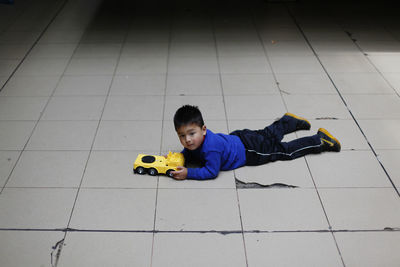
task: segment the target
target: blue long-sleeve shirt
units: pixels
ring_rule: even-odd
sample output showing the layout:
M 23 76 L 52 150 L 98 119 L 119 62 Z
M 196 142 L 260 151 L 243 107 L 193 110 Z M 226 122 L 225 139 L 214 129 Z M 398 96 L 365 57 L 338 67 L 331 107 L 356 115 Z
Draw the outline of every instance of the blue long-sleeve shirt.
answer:
M 202 145 L 197 149 L 192 151 L 185 148 L 182 152 L 184 154 L 186 161 L 196 160 L 200 161 L 203 167 L 199 168 L 188 168 L 188 173 L 187 178 L 190 179 L 203 180 L 216 178 L 220 170 L 226 171 L 235 169 L 245 165 L 246 159 L 245 148 L 239 137 L 233 135 L 219 134 L 221 133 L 216 134 L 207 129 L 206 135 Z

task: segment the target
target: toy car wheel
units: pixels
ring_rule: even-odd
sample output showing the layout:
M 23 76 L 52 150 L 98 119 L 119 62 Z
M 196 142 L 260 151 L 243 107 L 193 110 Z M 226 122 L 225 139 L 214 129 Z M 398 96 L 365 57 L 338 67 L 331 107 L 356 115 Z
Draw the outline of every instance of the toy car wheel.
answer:
M 137 167 L 135 171 L 137 171 L 135 172 L 142 175 L 145 174 L 145 169 L 142 167 Z
M 151 167 L 148 171 L 148 174 L 152 176 L 156 176 L 158 173 L 156 169 L 152 168 Z
M 167 176 L 173 178 L 173 176 L 171 172 L 175 170 L 171 169 L 169 169 L 166 173 Z

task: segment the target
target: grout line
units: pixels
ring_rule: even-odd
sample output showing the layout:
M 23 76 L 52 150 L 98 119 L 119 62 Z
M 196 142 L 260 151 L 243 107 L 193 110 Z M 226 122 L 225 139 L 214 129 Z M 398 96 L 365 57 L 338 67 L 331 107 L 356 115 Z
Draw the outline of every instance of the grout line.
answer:
M 285 6 L 289 14 L 310 48 L 313 51 L 314 55 L 318 61 L 337 92 L 342 101 L 354 122 L 355 122 L 361 133 L 363 135 L 375 157 L 381 166 L 393 188 L 399 197 L 400 197 L 400 192 L 397 188 L 386 169 L 380 160 L 379 161 L 378 155 L 362 129 L 359 123 L 353 114 L 350 108 L 344 98 L 342 94 L 325 67 L 319 57 L 303 30 L 288 6 L 285 3 Z
M 226 125 L 228 132 L 228 133 L 232 131 L 231 130 L 229 126 L 229 122 L 226 105 L 225 97 L 224 88 L 222 80 L 221 68 L 220 59 L 217 40 L 215 22 L 215 12 L 212 12 L 211 17 L 213 38 L 216 52 L 216 57 L 218 69 L 219 80 L 220 82 L 221 94 L 224 107 L 225 119 Z M 248 261 L 248 259 L 246 243 L 244 232 L 243 221 L 240 203 L 239 195 L 237 186 L 235 184 L 235 188 L 238 208 L 240 223 L 241 227 L 241 231 L 240 231 L 242 238 L 244 254 L 246 265 L 247 267 L 249 266 Z M 235 170 L 232 171 L 236 180 L 236 177 Z

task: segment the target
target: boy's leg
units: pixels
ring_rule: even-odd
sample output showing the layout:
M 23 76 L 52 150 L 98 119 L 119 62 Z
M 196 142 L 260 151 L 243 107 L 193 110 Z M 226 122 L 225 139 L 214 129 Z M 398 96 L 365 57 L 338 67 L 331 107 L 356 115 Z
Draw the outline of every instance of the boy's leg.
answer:
M 263 129 L 256 131 L 258 133 L 265 136 L 267 138 L 274 138 L 280 141 L 282 140 L 284 135 L 294 132 L 298 130 L 310 130 L 311 125 L 306 119 L 295 115 L 290 113 L 286 113 L 283 117 Z

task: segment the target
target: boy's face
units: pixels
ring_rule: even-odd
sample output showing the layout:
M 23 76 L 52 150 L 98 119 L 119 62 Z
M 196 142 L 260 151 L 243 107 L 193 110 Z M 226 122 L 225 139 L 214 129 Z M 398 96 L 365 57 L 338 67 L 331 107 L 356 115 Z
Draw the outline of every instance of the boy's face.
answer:
M 206 134 L 206 126 L 201 127 L 196 124 L 192 124 L 184 125 L 178 128 L 177 131 L 178 136 L 181 143 L 184 147 L 185 148 L 189 150 L 195 150 L 201 146 L 203 142 L 204 138 Z

